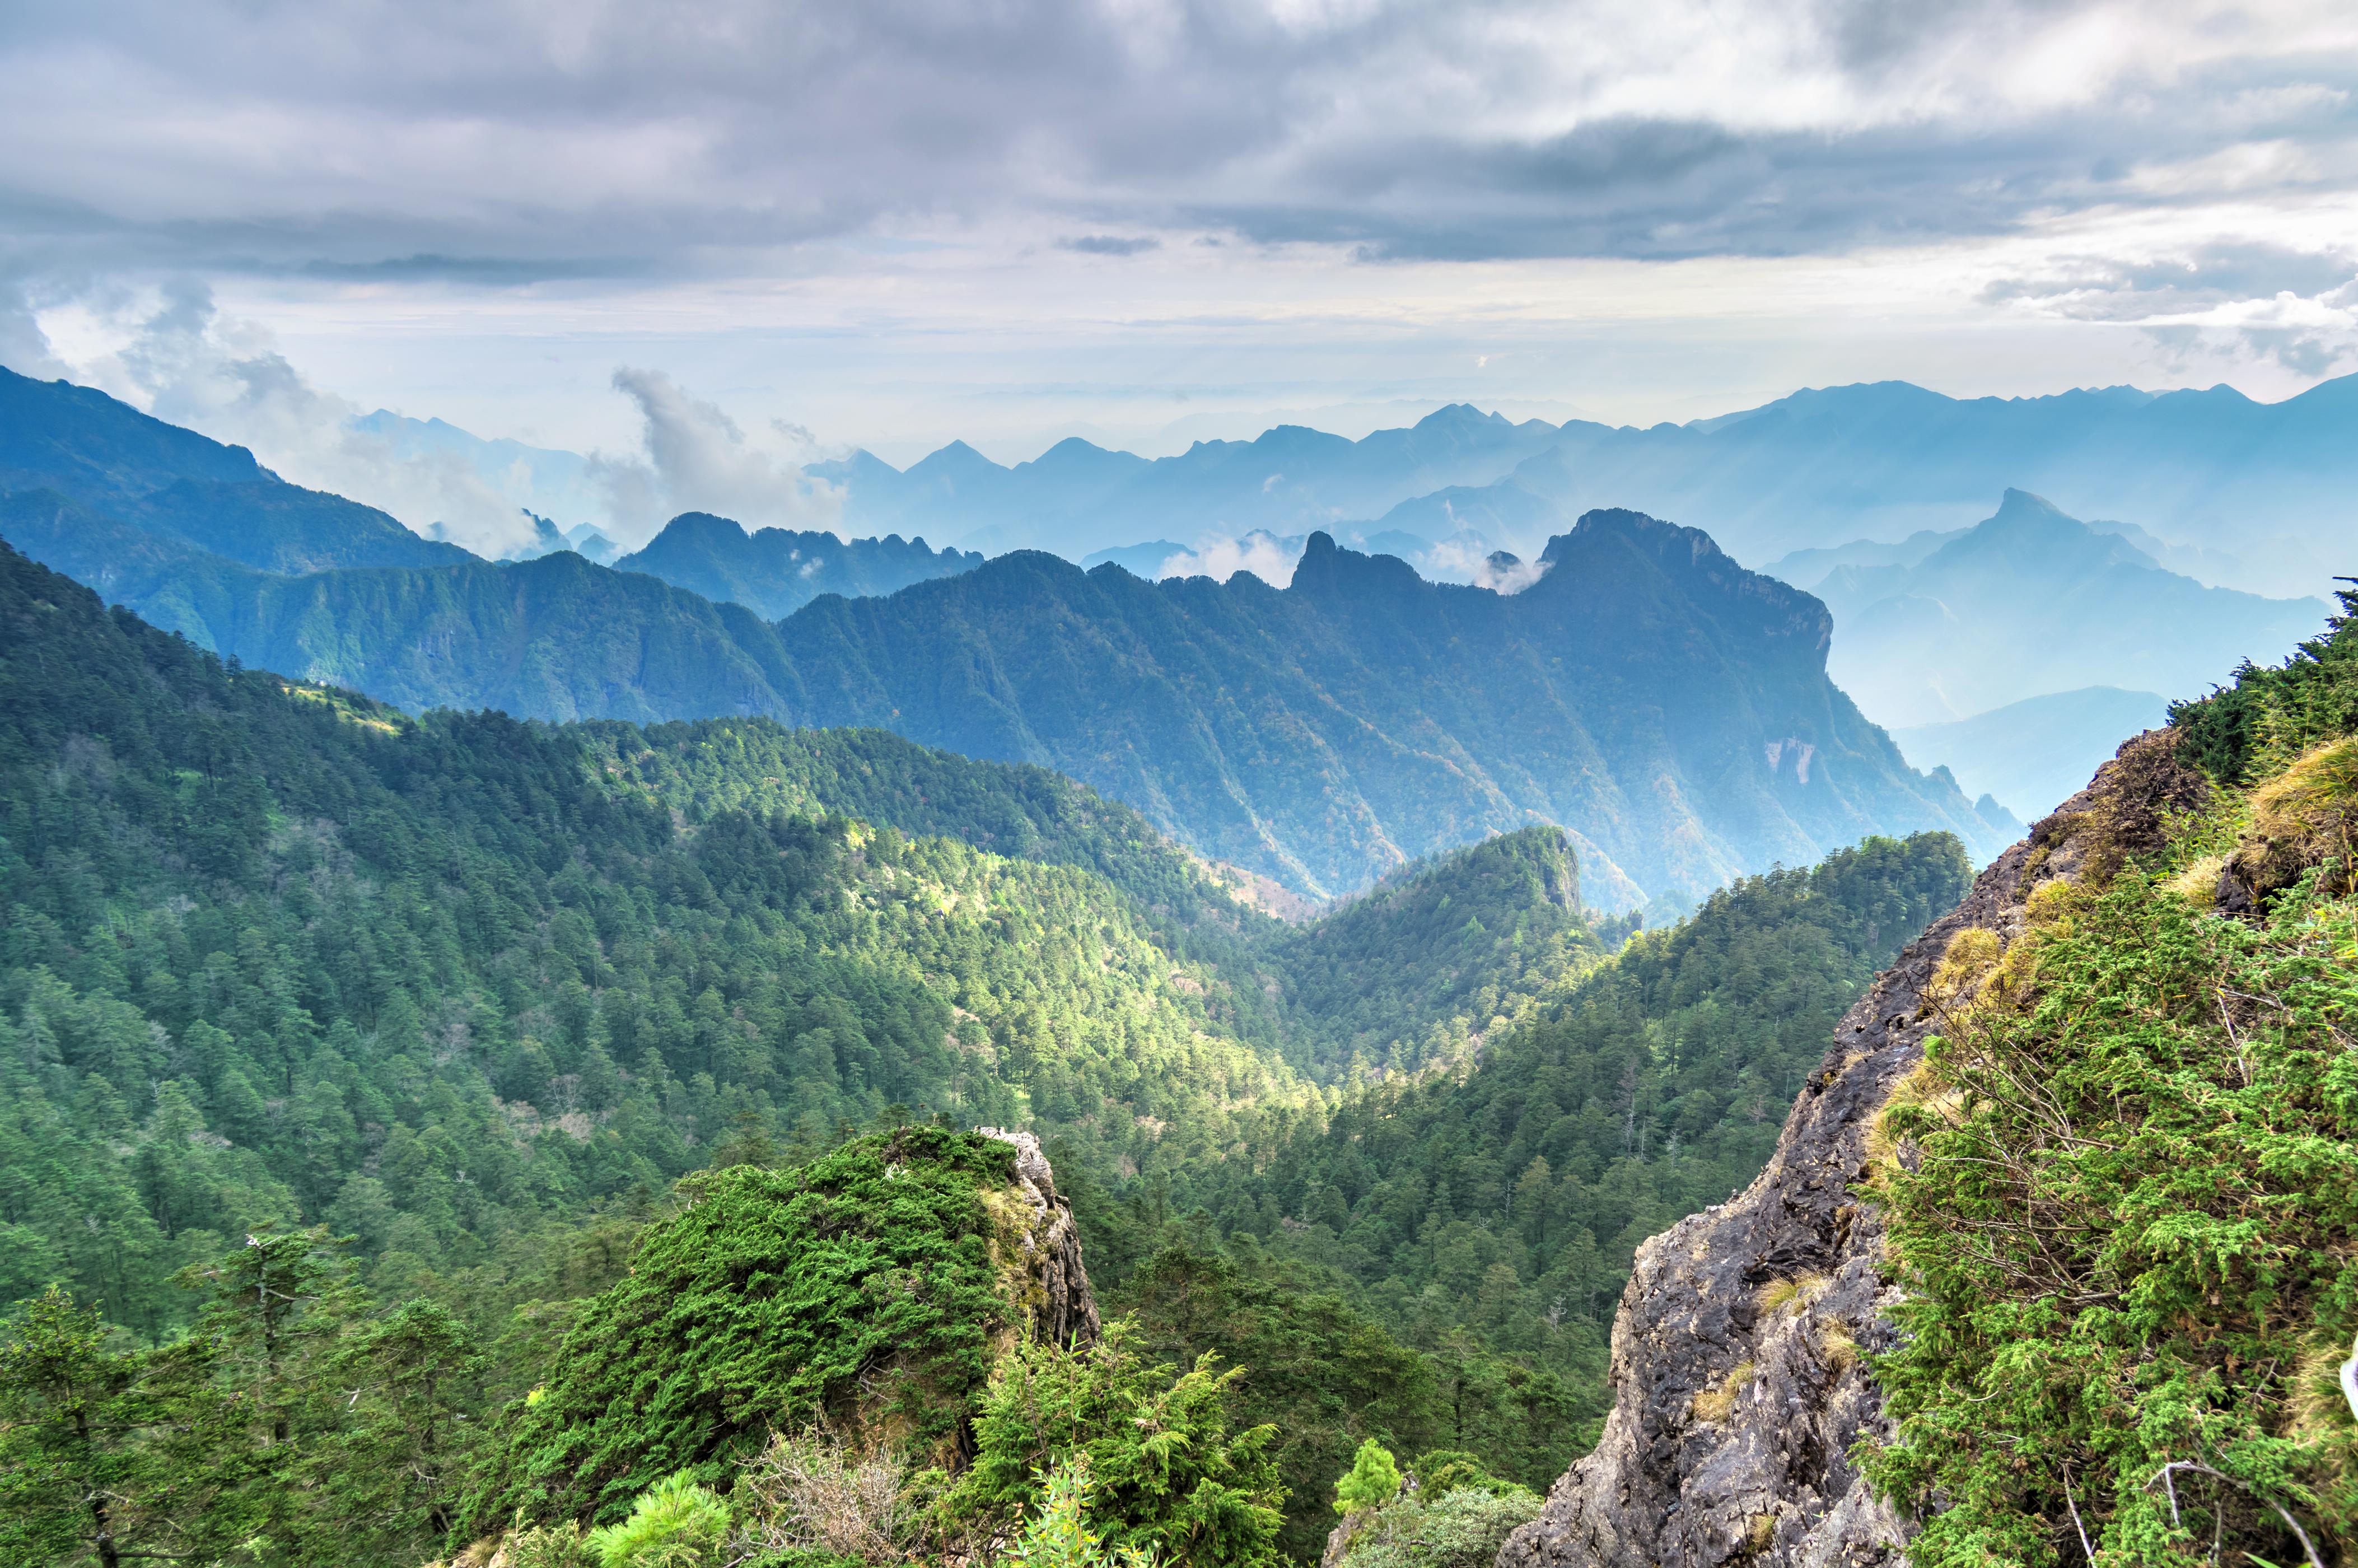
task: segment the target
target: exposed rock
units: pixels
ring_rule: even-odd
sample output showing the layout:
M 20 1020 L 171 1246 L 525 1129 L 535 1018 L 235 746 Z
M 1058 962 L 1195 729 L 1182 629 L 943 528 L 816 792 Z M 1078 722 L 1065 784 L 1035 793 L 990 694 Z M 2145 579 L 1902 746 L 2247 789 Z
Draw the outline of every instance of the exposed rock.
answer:
M 1033 1223 L 1020 1239 L 1032 1282 L 1025 1300 L 1030 1333 L 1056 1345 L 1094 1344 L 1101 1333 L 1100 1318 L 1084 1265 L 1079 1233 L 1068 1201 L 1056 1189 L 1053 1171 L 1034 1133 L 978 1126 L 977 1134 L 1013 1145 L 1017 1152 L 1016 1171 L 1019 1188 L 1033 1210 Z
M 1362 1509 L 1345 1515 L 1331 1531 L 1321 1555 L 1319 1568 L 1339 1568 L 1359 1530 L 1373 1515 L 1373 1509 Z
M 1814 1568 L 1898 1562 L 1913 1527 L 1874 1497 L 1847 1457 L 1858 1438 L 1888 1433 L 1880 1394 L 1857 1355 L 1895 1343 L 1885 1313 L 1898 1296 L 1883 1277 L 1883 1221 L 1853 1190 L 1865 1178 L 1868 1127 L 1898 1082 L 1916 1066 L 1932 1022 L 1924 995 L 1957 933 L 1976 926 L 2007 944 L 2024 928 L 2026 899 L 2038 881 L 2108 871 L 2150 840 L 2166 813 L 2199 804 L 2206 784 L 2175 762 L 2173 736 L 2154 731 L 2127 742 L 2091 784 L 1983 871 L 1961 905 L 1910 944 L 1841 1021 L 1833 1045 L 1801 1091 L 1763 1174 L 1732 1201 L 1691 1217 L 1641 1246 L 1612 1332 L 1611 1375 L 1615 1401 L 1596 1449 L 1557 1482 L 1540 1518 L 1509 1538 L 1498 1568 L 1711 1568 L 1736 1561 Z

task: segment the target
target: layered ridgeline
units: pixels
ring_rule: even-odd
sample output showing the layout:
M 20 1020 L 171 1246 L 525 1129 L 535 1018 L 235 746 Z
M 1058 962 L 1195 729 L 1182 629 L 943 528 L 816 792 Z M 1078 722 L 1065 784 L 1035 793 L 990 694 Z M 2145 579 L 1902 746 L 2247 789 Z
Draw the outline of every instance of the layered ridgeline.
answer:
M 1516 422 L 1460 404 L 1439 409 L 1412 427 L 1380 430 L 1358 441 L 1299 426 L 1278 426 L 1251 441 L 1198 441 L 1183 454 L 1153 460 L 1068 438 L 1033 460 L 1004 468 L 957 441 L 901 470 L 863 451 L 806 470 L 843 489 L 846 520 L 857 526 L 917 530 L 994 551 L 1037 547 L 1074 558 L 1104 546 L 1163 536 L 1192 542 L 1208 529 L 1238 536 L 1258 527 L 1296 536 L 1336 517 L 1376 517 L 1404 501 L 1456 486 L 1486 484 L 1554 441 L 1558 431 L 1543 420 Z
M 447 602 L 497 592 L 519 565 L 486 563 L 456 545 L 417 535 L 381 510 L 280 481 L 243 448 L 223 445 L 146 415 L 93 389 L 30 380 L 0 368 L 0 532 L 24 550 L 209 647 L 231 653 L 258 621 L 291 611 L 283 579 L 341 568 L 451 568 L 467 585 L 444 589 Z M 630 559 L 628 569 L 776 617 L 826 592 L 876 593 L 976 565 L 981 557 L 898 538 L 843 540 L 829 534 L 744 529 L 724 519 L 689 513 Z M 449 427 L 397 430 L 387 415 L 362 426 L 413 455 L 434 452 Z M 537 554 L 571 552 L 568 539 L 546 518 L 533 517 Z M 516 447 L 508 458 L 542 467 L 570 455 Z
M 1125 802 L 1199 851 L 1314 897 L 1359 889 L 1410 859 L 1536 821 L 1566 827 L 1581 849 L 1592 900 L 1607 905 L 1692 900 L 1735 874 L 1807 860 L 1870 832 L 1942 827 L 1986 853 L 2013 827 L 2001 810 L 1976 810 L 1945 779 L 1919 776 L 1824 676 L 1827 617 L 1814 600 L 1738 568 L 1698 533 L 1628 514 L 1595 514 L 1550 546 L 1540 582 L 1516 596 L 1423 581 L 1399 561 L 1341 551 L 1322 535 L 1284 591 L 1249 577 L 1147 584 L 1113 567 L 1087 573 L 1052 557 L 1023 553 L 883 599 L 823 599 L 778 624 L 563 554 L 513 567 L 250 579 L 214 623 L 237 629 L 221 646 L 249 663 L 353 687 L 409 708 L 485 706 L 545 719 L 765 713 L 799 725 L 874 725 L 973 756 L 1047 764 Z
M 2358 377 L 2343 376 L 2277 404 L 2257 404 L 2227 386 L 2156 394 L 2121 386 L 2036 397 L 1956 399 L 1900 382 L 1810 390 L 1718 417 L 1639 428 L 1582 420 L 1514 423 L 1460 404 L 1357 442 L 1297 427 L 1279 427 L 1250 441 L 1212 440 L 1153 461 L 1067 439 L 1033 461 L 1002 467 L 957 442 L 900 471 L 865 453 L 816 470 L 844 489 L 845 519 L 861 530 L 890 528 L 986 548 L 1040 547 L 1075 557 L 1109 546 L 1266 531 L 1283 539 L 1319 528 L 1437 543 L 1468 527 L 1526 555 L 1586 509 L 1625 505 L 1702 526 L 1743 560 L 1968 525 L 2006 486 L 2037 490 L 2081 516 L 2125 518 L 2167 537 L 2203 580 L 2278 594 L 2317 591 L 2330 570 L 2358 475 L 2350 435 L 2358 417 Z
M 1560 823 L 1575 836 L 1592 899 L 1606 903 L 1696 897 L 1732 876 L 1779 861 L 1800 864 L 1871 831 L 1945 827 L 1976 847 L 1995 844 L 2010 818 L 1979 816 L 1949 783 L 1915 774 L 1823 675 L 1826 616 L 1815 600 L 1740 569 L 1699 533 L 1628 513 L 1598 513 L 1549 546 L 1541 579 L 1519 595 L 1423 581 L 1399 560 L 1344 551 L 1318 534 L 1285 590 L 1249 576 L 1145 584 L 1115 567 L 1084 574 L 1049 557 L 1023 554 L 883 600 L 821 601 L 779 627 L 814 719 L 887 726 L 968 754 L 1042 761 L 1130 803 L 1204 852 L 1315 894 L 1349 891 L 1412 856 L 1535 821 Z

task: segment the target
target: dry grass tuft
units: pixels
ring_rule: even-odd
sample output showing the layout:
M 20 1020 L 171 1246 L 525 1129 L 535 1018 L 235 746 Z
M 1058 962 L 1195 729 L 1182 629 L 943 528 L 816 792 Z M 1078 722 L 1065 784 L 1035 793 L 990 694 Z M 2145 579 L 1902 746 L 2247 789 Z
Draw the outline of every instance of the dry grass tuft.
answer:
M 1756 1366 L 1754 1361 L 1747 1359 L 1737 1364 L 1718 1385 L 1693 1394 L 1690 1410 L 1694 1421 L 1716 1423 L 1724 1422 L 1732 1411 L 1739 1395 L 1754 1376 Z
M 2330 859 L 2339 858 L 2342 870 L 2326 891 L 2336 895 L 2348 892 L 2353 882 L 2352 863 L 2358 849 L 2358 736 L 2317 746 L 2296 760 L 2284 773 L 2256 788 L 2250 796 L 2251 827 L 2226 864 L 2235 880 L 2260 897 L 2296 883 L 2306 871 Z
M 2035 929 L 2058 925 L 2067 919 L 2077 896 L 2076 885 L 2064 878 L 2050 879 L 2036 886 L 2025 900 L 2025 919 Z
M 914 1487 L 908 1465 L 893 1454 L 863 1455 L 851 1452 L 823 1431 L 795 1434 L 775 1433 L 766 1450 L 740 1476 L 739 1491 L 761 1522 L 747 1544 L 768 1551 L 813 1551 L 882 1565 L 909 1561 L 925 1529 L 929 1500 Z
M 1926 989 L 1927 1000 L 1938 1007 L 1950 1007 L 1987 976 L 1999 961 L 2004 946 L 1996 933 L 1979 927 L 1966 927 L 1953 935 Z
M 1829 1321 L 1821 1327 L 1818 1337 L 1818 1347 L 1824 1365 L 1836 1372 L 1846 1369 L 1857 1360 L 1858 1345 L 1845 1325 L 1838 1321 Z
M 1898 1080 L 1870 1122 L 1866 1136 L 1866 1178 L 1871 1185 L 1900 1156 L 1904 1137 L 1894 1124 L 1894 1112 L 1921 1107 L 1952 1124 L 1963 1119 L 1963 1095 L 1942 1083 L 1927 1060 L 1921 1062 Z
M 2218 855 L 2209 855 L 2199 859 L 2171 879 L 2167 885 L 2168 892 L 2201 911 L 2208 911 L 2215 907 L 2219 878 L 2225 867 L 2224 858 Z
M 1761 1289 L 1758 1303 L 1764 1314 L 1773 1314 L 1789 1305 L 1798 1311 L 1805 1308 L 1827 1290 L 1833 1282 L 1825 1274 L 1814 1272 L 1805 1272 L 1789 1280 L 1772 1281 Z

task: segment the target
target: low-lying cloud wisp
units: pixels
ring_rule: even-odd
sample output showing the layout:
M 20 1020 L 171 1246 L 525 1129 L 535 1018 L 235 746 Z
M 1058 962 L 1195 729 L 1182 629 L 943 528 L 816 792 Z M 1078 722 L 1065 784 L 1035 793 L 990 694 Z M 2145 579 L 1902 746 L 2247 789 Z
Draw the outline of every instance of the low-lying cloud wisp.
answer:
M 1303 539 L 1282 539 L 1263 530 L 1252 530 L 1240 538 L 1209 534 L 1199 538 L 1193 549 L 1172 556 L 1155 574 L 1162 579 L 1208 576 L 1224 582 L 1238 572 L 1248 571 L 1277 588 L 1288 587 L 1304 547 Z
M 614 371 L 612 385 L 638 405 L 643 422 L 643 452 L 619 457 L 595 453 L 590 460 L 590 476 L 605 489 L 614 534 L 620 543 L 638 544 L 681 513 L 700 511 L 729 517 L 751 530 L 764 526 L 837 530 L 843 499 L 838 489 L 806 475 L 794 455 L 811 444 L 807 431 L 778 422 L 772 427 L 778 447 L 756 445 L 719 406 L 696 398 L 662 372 L 624 366 Z

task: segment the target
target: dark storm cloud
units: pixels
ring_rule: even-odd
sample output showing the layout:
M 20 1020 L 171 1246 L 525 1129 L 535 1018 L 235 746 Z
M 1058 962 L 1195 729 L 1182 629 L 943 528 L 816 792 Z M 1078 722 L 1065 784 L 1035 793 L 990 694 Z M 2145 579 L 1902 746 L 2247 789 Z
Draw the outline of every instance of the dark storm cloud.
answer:
M 1136 254 L 1162 229 L 1350 244 L 1371 259 L 1820 254 L 1895 240 L 2002 232 L 2031 217 L 2101 205 L 2168 205 L 2202 193 L 2137 173 L 2268 142 L 2311 148 L 2337 168 L 2358 141 L 2351 49 L 2281 48 L 2284 5 L 2237 34 L 2223 14 L 2154 5 L 2094 42 L 2052 34 L 2086 6 L 1960 0 L 1661 5 L 1635 23 L 1624 9 L 1508 0 L 1384 0 L 1274 10 L 1243 0 L 786 5 L 720 0 L 688 7 L 523 0 L 337 8 L 256 0 L 237 7 L 106 1 L 0 9 L 0 235 L 87 265 L 175 265 L 490 284 L 758 270 L 767 251 L 943 224 L 1007 222 L 1082 253 Z M 2074 50 L 2118 53 L 2117 69 L 2043 94 L 2019 90 Z M 2309 168 L 2263 179 L 2256 194 L 2350 174 Z M 2205 40 L 2249 36 L 2241 52 Z

